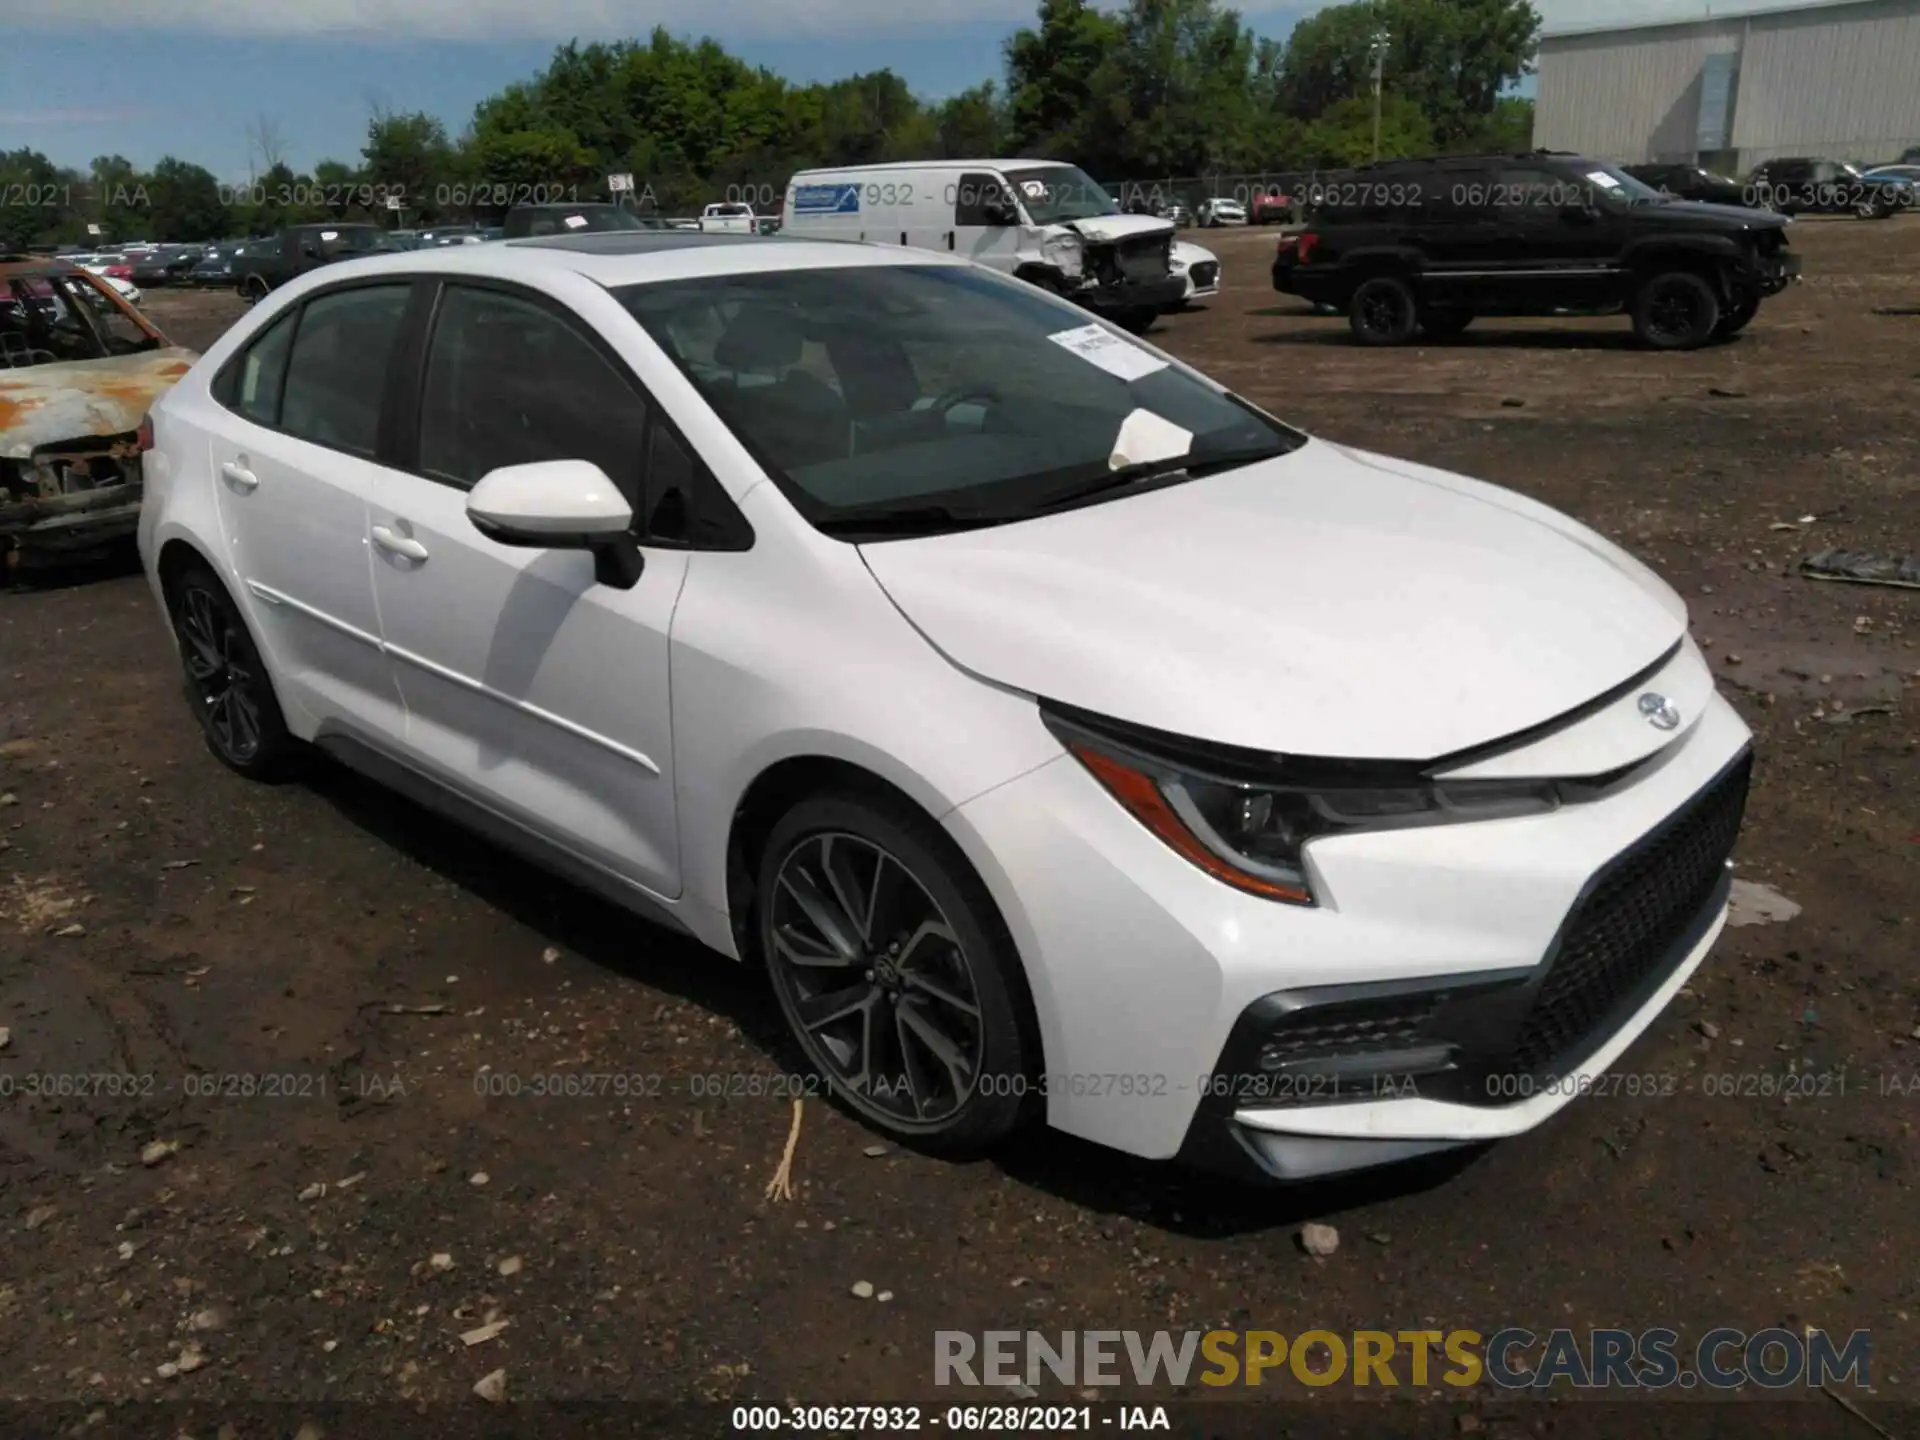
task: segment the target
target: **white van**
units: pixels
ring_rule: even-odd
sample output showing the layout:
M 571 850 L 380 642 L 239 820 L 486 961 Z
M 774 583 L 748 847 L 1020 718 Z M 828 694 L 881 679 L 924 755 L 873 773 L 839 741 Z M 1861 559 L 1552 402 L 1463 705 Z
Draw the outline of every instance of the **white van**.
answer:
M 1145 330 L 1160 312 L 1182 304 L 1187 280 L 1169 267 L 1176 226 L 1162 218 L 1128 214 L 1095 182 L 1075 165 L 1039 160 L 969 160 L 908 162 L 799 172 L 789 181 L 782 232 L 800 238 L 830 238 L 905 245 L 958 254 L 1064 295 L 1134 331 Z

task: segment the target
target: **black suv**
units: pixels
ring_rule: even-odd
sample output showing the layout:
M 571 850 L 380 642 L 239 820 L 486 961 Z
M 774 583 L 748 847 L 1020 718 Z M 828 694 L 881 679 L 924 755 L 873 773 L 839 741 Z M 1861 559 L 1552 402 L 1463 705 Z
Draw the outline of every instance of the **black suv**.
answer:
M 577 204 L 522 204 L 509 211 L 503 223 L 504 239 L 514 239 L 557 234 L 654 229 L 664 228 L 656 218 L 639 216 L 621 206 L 603 202 L 588 202 Z
M 368 255 L 393 252 L 403 248 L 382 228 L 371 224 L 317 223 L 289 226 L 273 237 L 248 241 L 234 256 L 233 281 L 242 296 L 252 302 L 319 266 Z
M 1853 214 L 1862 218 L 1883 219 L 1915 205 L 1915 188 L 1910 182 L 1891 178 L 1875 179 L 1867 177 L 1858 167 L 1848 163 L 1816 158 L 1784 158 L 1768 161 L 1751 172 L 1749 188 L 1761 204 L 1785 214 Z
M 1310 219 L 1300 236 L 1282 241 L 1272 271 L 1275 289 L 1346 312 L 1357 339 L 1374 346 L 1406 343 L 1422 332 L 1435 340 L 1458 334 L 1478 315 L 1629 314 L 1642 342 L 1661 349 L 1689 349 L 1733 335 L 1751 320 L 1764 297 L 1780 292 L 1800 271 L 1799 257 L 1787 252 L 1787 219 L 1764 211 L 1672 200 L 1613 167 L 1556 151 L 1523 154 L 1384 162 L 1315 186 L 1309 195 Z

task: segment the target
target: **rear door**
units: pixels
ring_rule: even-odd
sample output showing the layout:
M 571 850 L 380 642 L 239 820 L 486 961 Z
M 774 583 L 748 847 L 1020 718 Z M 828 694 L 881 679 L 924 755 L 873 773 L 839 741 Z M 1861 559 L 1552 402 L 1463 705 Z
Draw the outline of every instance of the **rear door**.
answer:
M 210 457 L 223 527 L 254 629 L 290 699 L 320 720 L 381 733 L 399 731 L 400 702 L 381 643 L 368 551 L 367 501 L 385 472 L 377 460 L 388 372 L 413 289 L 410 280 L 346 285 L 315 294 L 273 322 L 223 370 L 214 390 L 225 408 L 210 437 Z
M 1538 165 L 1514 164 L 1498 171 L 1494 188 L 1494 212 L 1499 231 L 1501 286 L 1517 307 L 1530 310 L 1579 309 L 1600 305 L 1613 272 L 1620 242 L 1598 182 Z
M 1500 231 L 1493 212 L 1492 173 L 1463 166 L 1432 170 L 1408 184 L 1418 188 L 1419 207 L 1408 212 L 1417 217 L 1417 234 L 1411 238 L 1422 256 L 1422 300 L 1437 307 L 1466 309 L 1495 308 L 1503 301 L 1497 282 L 1501 262 Z
M 410 762 L 486 808 L 593 865 L 670 899 L 680 888 L 671 752 L 668 635 L 687 565 L 685 549 L 647 547 L 641 579 L 628 591 L 597 583 L 590 553 L 503 546 L 482 536 L 465 514 L 468 490 L 495 467 L 545 460 L 582 458 L 599 464 L 643 516 L 650 457 L 678 444 L 632 376 L 582 316 L 541 294 L 491 282 L 449 280 L 440 292 L 420 367 L 410 473 L 395 473 L 371 502 L 371 557 L 382 630 L 406 706 L 405 749 Z M 625 318 L 611 297 L 601 296 L 610 317 Z

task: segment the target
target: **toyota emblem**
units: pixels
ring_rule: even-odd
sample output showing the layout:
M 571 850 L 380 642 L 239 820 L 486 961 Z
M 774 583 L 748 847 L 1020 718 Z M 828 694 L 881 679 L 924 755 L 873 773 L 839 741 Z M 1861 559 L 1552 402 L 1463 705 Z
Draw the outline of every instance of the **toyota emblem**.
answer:
M 1665 695 L 1649 692 L 1639 697 L 1638 706 L 1640 712 L 1654 728 L 1664 731 L 1674 731 L 1681 723 L 1680 710 Z

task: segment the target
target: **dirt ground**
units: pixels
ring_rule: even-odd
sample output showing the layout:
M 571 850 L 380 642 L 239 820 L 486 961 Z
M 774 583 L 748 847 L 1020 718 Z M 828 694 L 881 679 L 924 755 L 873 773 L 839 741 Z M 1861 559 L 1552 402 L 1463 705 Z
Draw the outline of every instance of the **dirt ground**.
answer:
M 935 1330 L 1675 1327 L 1871 1329 L 1878 1400 L 1907 1403 L 1920 1391 L 1920 1152 L 1919 809 L 1920 592 L 1811 582 L 1792 567 L 1815 549 L 1920 549 L 1920 217 L 1797 224 L 1808 275 L 1732 344 L 1680 356 L 1636 350 L 1623 320 L 1481 323 L 1447 346 L 1373 352 L 1269 287 L 1267 232 L 1195 235 L 1225 260 L 1225 293 L 1152 338 L 1322 436 L 1482 476 L 1561 507 L 1624 543 L 1679 586 L 1729 695 L 1758 733 L 1758 775 L 1737 870 L 1804 907 L 1789 923 L 1729 930 L 1705 968 L 1622 1066 L 1685 1077 L 1671 1098 L 1588 1097 L 1534 1133 L 1452 1166 L 1287 1192 L 1243 1190 L 1042 1134 L 993 1161 L 957 1166 L 890 1149 L 837 1111 L 808 1102 L 787 1203 L 765 1197 L 791 1123 L 785 1099 L 698 1095 L 698 1077 L 773 1076 L 792 1065 L 774 1005 L 750 973 L 626 917 L 340 771 L 276 789 L 244 784 L 204 753 L 145 583 L 124 567 L 0 598 L 0 1400 L 78 1402 L 74 1418 L 130 1400 L 189 1400 L 206 1428 L 244 1402 L 419 1401 L 485 1411 L 470 1389 L 499 1368 L 514 1399 L 931 1403 Z M 156 293 L 147 308 L 184 343 L 206 345 L 239 310 L 229 296 Z M 536 1075 L 668 1075 L 660 1097 L 528 1095 Z M 1286 1385 L 1286 1422 L 1355 1416 L 1353 1390 Z M 1797 1424 L 1871 1428 L 1818 1391 L 1791 1409 Z M 134 1093 L 47 1094 L 49 1076 L 128 1076 Z M 1338 1253 L 1310 1259 L 1294 1240 L 1304 1219 L 1338 1227 Z M 1788 1075 L 1838 1077 L 1811 1097 L 1756 1094 Z

